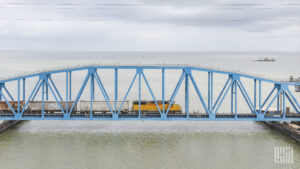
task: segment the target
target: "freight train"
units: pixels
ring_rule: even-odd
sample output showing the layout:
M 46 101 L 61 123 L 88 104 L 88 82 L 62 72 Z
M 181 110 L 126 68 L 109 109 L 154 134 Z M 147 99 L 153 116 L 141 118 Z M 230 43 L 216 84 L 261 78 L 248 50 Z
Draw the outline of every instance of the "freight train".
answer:
M 108 105 L 106 101 L 92 101 L 92 111 L 94 116 L 112 116 L 110 109 L 111 107 L 112 111 L 120 111 L 120 116 L 136 116 L 141 112 L 141 117 L 152 116 L 159 116 L 160 114 L 156 105 L 154 101 L 149 101 L 141 100 L 139 105 L 139 100 L 134 100 L 130 109 L 130 102 L 125 100 L 121 109 L 120 109 L 122 102 L 120 101 L 115 102 L 113 101 L 108 102 L 110 107 Z M 41 101 L 32 101 L 28 103 L 25 113 L 24 111 L 24 116 L 40 116 L 43 109 L 45 116 L 62 116 L 61 109 L 59 105 L 56 101 L 44 101 L 44 109 Z M 89 101 L 78 101 L 74 107 L 72 111 L 71 116 L 89 116 L 90 112 L 91 102 Z M 181 105 L 173 103 L 169 110 L 169 115 L 180 115 L 182 112 Z M 12 114 L 11 110 L 5 101 L 0 101 L 0 114 Z M 158 106 L 161 111 L 165 110 L 165 113 L 169 107 L 170 103 L 169 101 L 165 101 L 164 106 L 162 101 L 157 101 Z M 18 101 L 9 101 L 12 108 L 17 112 L 18 110 Z M 64 111 L 66 111 L 67 105 L 65 101 L 60 101 L 61 106 Z M 68 101 L 68 111 L 70 111 L 73 105 L 74 101 Z M 22 100 L 20 103 L 20 112 L 24 107 L 24 103 Z

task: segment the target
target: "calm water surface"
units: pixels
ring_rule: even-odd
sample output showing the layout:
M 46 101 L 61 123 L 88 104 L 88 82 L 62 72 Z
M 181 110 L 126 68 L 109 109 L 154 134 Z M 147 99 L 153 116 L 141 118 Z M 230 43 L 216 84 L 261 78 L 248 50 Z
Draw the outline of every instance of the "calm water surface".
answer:
M 300 146 L 294 142 L 269 129 L 260 123 L 250 122 L 186 122 L 124 121 L 120 122 L 112 121 L 27 121 L 0 135 L 0 168 L 13 169 L 19 168 L 34 169 L 51 169 L 114 168 L 135 169 L 146 168 L 177 169 L 188 168 L 192 169 L 201 168 L 259 168 L 263 169 L 270 168 L 300 168 Z M 74 64 L 95 62 L 128 63 L 186 63 L 240 70 L 244 72 L 256 73 L 275 78 L 286 78 L 290 75 L 300 76 L 300 71 L 299 67 L 300 59 L 299 53 L 166 53 L 144 53 L 138 52 L 116 53 L 103 53 L 91 52 L 87 53 L 63 52 L 50 53 L 44 52 L 1 52 L 0 74 L 10 75 L 26 71 L 32 71 L 55 66 L 62 66 L 68 64 Z M 294 164 L 274 164 L 274 146 L 289 146 L 294 147 Z M 273 56 L 279 61 L 274 64 L 251 62 L 261 56 Z

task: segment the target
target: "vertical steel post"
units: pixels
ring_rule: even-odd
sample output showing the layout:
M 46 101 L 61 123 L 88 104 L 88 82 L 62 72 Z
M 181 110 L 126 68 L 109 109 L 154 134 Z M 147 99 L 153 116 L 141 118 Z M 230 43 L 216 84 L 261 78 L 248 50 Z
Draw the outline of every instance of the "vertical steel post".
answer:
M 254 79 L 254 107 L 256 112 L 257 110 L 257 105 L 256 107 L 257 98 L 256 100 L 257 95 L 256 97 L 257 93 L 257 81 L 258 80 Z
M 282 103 L 283 101 L 282 105 L 283 119 L 287 118 L 286 117 L 286 104 L 285 100 L 286 94 L 286 90 L 282 90 Z
M 115 69 L 115 93 L 114 91 L 115 97 L 115 106 L 114 104 L 115 108 L 115 112 L 113 113 L 117 114 L 117 107 L 118 93 L 118 69 Z
M 46 91 L 46 101 L 48 101 L 48 85 L 49 84 L 45 83 Z M 47 76 L 45 80 L 49 81 L 48 80 L 48 78 Z
M 23 100 L 25 103 L 25 78 L 23 78 Z
M 261 115 L 261 107 L 262 109 L 261 104 L 262 99 L 261 96 L 261 80 L 259 80 L 259 112 Z
M 233 85 L 231 87 L 231 114 L 233 114 L 233 110 L 234 98 L 233 97 L 234 91 L 235 81 L 236 83 L 235 79 L 232 78 L 233 82 Z
M 45 86 L 45 80 L 43 77 L 42 82 L 42 113 L 41 111 L 42 115 L 42 118 L 44 118 L 44 100 Z
M 20 78 L 18 81 L 18 116 L 20 112 Z
M 187 73 L 185 73 L 185 108 L 186 118 L 189 118 L 189 74 Z M 188 70 L 184 70 L 185 72 Z
M 0 83 L 0 91 L 2 94 L 2 85 Z M 2 95 L 0 95 L 0 101 L 2 101 Z
M 67 71 L 66 74 L 66 114 L 70 113 L 68 112 L 69 104 L 69 98 L 68 94 L 69 90 L 68 92 L 69 88 L 68 90 L 69 84 L 69 76 L 68 78 L 69 75 Z
M 208 72 L 208 108 L 211 112 L 211 72 Z
M 280 102 L 280 98 L 282 94 L 279 94 L 277 97 L 277 112 L 280 112 L 281 111 L 280 108 L 281 107 Z M 277 92 L 281 89 L 277 88 Z
M 211 81 L 210 83 L 211 87 L 211 91 L 210 95 L 211 101 L 210 100 L 211 108 L 210 112 L 212 112 L 212 108 L 214 103 L 213 98 L 213 72 L 211 72 L 211 79 L 210 77 Z
M 71 96 L 72 92 L 72 87 L 71 89 L 72 85 L 72 77 L 71 73 L 73 72 L 69 71 L 69 100 L 72 101 L 72 94 Z
M 93 117 L 93 107 L 94 93 L 93 94 L 94 90 L 93 92 L 94 86 L 93 84 L 94 80 L 94 71 L 93 73 L 90 69 L 90 76 L 89 74 L 90 78 L 90 119 L 94 118 Z
M 234 83 L 235 97 L 234 101 L 235 99 L 235 118 L 237 118 L 237 80 L 235 80 Z
M 141 74 L 139 69 L 137 70 L 138 72 L 138 88 L 139 102 L 139 113 L 138 118 L 141 118 Z
M 91 83 L 92 87 L 91 85 L 92 89 L 91 87 L 92 91 L 92 101 L 96 100 L 95 99 L 95 91 L 94 84 L 95 84 L 94 80 L 95 82 L 94 77 L 94 73 L 92 73 L 91 76 L 91 81 L 92 85 Z
M 165 68 L 162 68 L 162 98 L 163 106 L 163 110 L 162 113 L 164 117 L 165 114 Z

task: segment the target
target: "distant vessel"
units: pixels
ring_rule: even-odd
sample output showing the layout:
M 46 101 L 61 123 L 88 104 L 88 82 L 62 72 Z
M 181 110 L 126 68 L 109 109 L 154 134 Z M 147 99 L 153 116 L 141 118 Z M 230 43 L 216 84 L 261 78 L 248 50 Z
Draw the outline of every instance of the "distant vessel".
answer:
M 257 60 L 253 60 L 253 61 L 264 62 L 275 62 L 277 61 L 273 58 L 275 57 L 268 58 L 270 57 L 263 57 L 265 58 L 259 57 L 261 58 Z

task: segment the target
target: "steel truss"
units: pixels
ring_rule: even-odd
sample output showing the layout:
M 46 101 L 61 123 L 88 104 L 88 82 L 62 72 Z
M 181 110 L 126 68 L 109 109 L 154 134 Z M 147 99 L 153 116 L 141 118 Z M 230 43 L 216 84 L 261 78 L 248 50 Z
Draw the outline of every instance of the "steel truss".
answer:
M 0 100 L 5 101 L 13 114 L 10 116 L 0 116 L 0 120 L 190 120 L 247 121 L 300 121 L 300 105 L 296 98 L 288 87 L 295 86 L 299 86 L 300 83 L 291 83 L 271 80 L 239 73 L 190 67 L 174 66 L 86 66 L 88 67 L 75 68 L 38 73 L 0 81 Z M 89 117 L 71 117 L 71 113 L 74 109 L 90 79 L 90 108 L 95 100 L 95 84 L 99 87 L 100 92 L 103 96 L 112 115 L 111 117 L 93 117 L 93 113 L 91 108 Z M 138 81 L 138 91 L 139 111 L 137 117 L 120 118 L 120 112 L 130 92 L 135 81 Z M 145 82 L 147 89 L 150 93 L 160 115 L 159 117 L 150 117 L 142 118 L 140 109 L 141 103 L 141 81 Z M 161 98 L 163 105 L 163 110 L 159 109 L 157 98 L 154 94 L 146 76 L 143 70 L 155 70 L 161 70 L 162 80 L 162 89 Z M 119 99 L 122 100 L 121 106 L 118 110 L 115 102 L 119 100 L 118 93 L 118 72 L 122 70 L 137 70 L 128 88 L 124 97 Z M 185 116 L 177 117 L 169 117 L 168 114 L 170 109 L 183 82 L 185 82 Z M 181 75 L 173 92 L 170 98 L 165 98 L 165 70 L 182 70 Z M 114 99 L 110 98 L 97 71 L 102 69 L 110 69 L 114 70 Z M 205 111 L 202 116 L 191 116 L 189 108 L 189 91 L 190 83 L 195 90 L 199 98 L 199 102 Z M 53 96 L 61 111 L 64 116 L 58 117 L 51 117 L 45 116 L 44 109 L 44 102 L 48 101 L 49 93 Z M 40 117 L 28 117 L 24 116 L 30 101 L 34 101 L 39 92 L 41 92 L 42 111 Z M 193 75 L 195 71 L 208 72 L 208 98 L 204 98 Z M 72 72 L 88 70 L 88 72 L 84 79 L 78 92 L 72 101 Z M 224 74 L 229 76 L 221 91 L 219 91 L 218 97 L 214 100 L 213 95 L 214 91 L 213 74 Z M 51 76 L 51 75 L 61 73 L 65 73 L 66 76 L 65 81 L 66 86 L 65 97 L 62 97 L 62 94 L 58 89 Z M 246 102 L 252 115 L 247 117 L 239 116 L 237 103 L 241 101 L 237 97 L 238 92 L 242 94 L 243 101 Z M 231 116 L 218 116 L 218 112 L 225 99 L 229 92 L 231 100 Z M 254 96 L 253 101 L 249 96 L 249 94 L 241 81 L 241 77 L 253 80 L 254 84 Z M 27 99 L 25 99 L 26 80 L 33 77 L 39 77 Z M 272 83 L 274 86 L 266 98 L 262 99 L 262 82 Z M 7 88 L 5 83 L 17 81 L 17 98 L 15 98 Z M 277 111 L 282 113 L 280 116 L 267 116 L 268 111 L 277 98 Z M 287 100 L 291 104 L 295 112 L 292 116 L 286 114 L 286 104 Z M 13 109 L 9 101 L 17 100 L 18 106 L 17 111 Z M 169 100 L 170 104 L 165 112 L 165 100 Z M 66 106 L 65 111 L 59 101 L 66 101 Z M 108 102 L 115 101 L 114 109 Z M 25 104 L 23 108 L 19 107 L 22 100 Z M 278 103 L 281 96 L 282 104 Z M 68 104 L 72 105 L 70 110 Z M 23 98 L 20 98 L 22 92 Z

